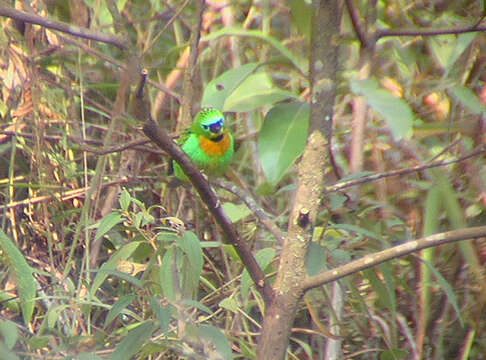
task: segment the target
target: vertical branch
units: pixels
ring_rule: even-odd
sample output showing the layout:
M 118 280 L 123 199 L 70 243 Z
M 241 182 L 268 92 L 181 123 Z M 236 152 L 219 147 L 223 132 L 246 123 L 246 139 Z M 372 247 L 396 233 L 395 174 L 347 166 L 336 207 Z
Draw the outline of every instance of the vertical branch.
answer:
M 324 191 L 324 180 L 325 150 L 332 133 L 332 117 L 336 88 L 336 80 L 339 29 L 340 19 L 337 0 L 314 0 L 315 11 L 312 34 L 310 71 L 311 89 L 310 133 L 298 170 L 298 185 L 289 221 L 288 234 L 283 247 L 274 287 L 274 298 L 267 306 L 263 326 L 262 334 L 259 340 L 257 358 L 261 360 L 274 359 L 284 359 L 297 309 L 304 291 L 302 284 L 306 274 L 305 262 L 314 223 Z

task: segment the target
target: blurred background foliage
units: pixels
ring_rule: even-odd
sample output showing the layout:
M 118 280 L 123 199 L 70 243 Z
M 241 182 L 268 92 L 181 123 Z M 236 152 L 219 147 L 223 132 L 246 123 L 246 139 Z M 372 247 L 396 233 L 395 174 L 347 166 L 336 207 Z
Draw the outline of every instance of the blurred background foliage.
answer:
M 0 259 L 0 352 L 5 359 L 43 358 L 116 359 L 205 359 L 254 358 L 264 304 L 232 246 L 222 244 L 220 232 L 192 189 L 171 188 L 166 155 L 146 142 L 123 87 L 135 84 L 142 66 L 150 71 L 147 91 L 152 117 L 175 136 L 182 93 L 182 71 L 188 64 L 190 32 L 197 20 L 194 1 L 85 0 L 81 1 L 36 0 L 29 3 L 2 0 L 1 4 L 125 39 L 126 49 L 53 31 L 44 27 L 2 17 L 0 36 Z M 373 49 L 361 48 L 344 5 L 341 32 L 335 36 L 340 49 L 340 72 L 331 149 L 337 166 L 328 168 L 329 186 L 343 179 L 418 165 L 440 159 L 454 159 L 477 149 L 486 139 L 485 37 L 483 32 L 428 36 L 382 36 Z M 223 110 L 239 145 L 229 178 L 251 195 L 278 227 L 285 231 L 296 178 L 294 165 L 303 149 L 307 135 L 310 94 L 308 76 L 312 7 L 309 0 L 210 1 L 204 12 L 192 102 L 194 112 L 202 106 L 214 106 Z M 486 350 L 486 330 L 484 321 L 486 240 L 477 240 L 430 249 L 346 278 L 339 283 L 345 295 L 340 330 L 344 357 L 364 359 L 482 359 Z M 323 200 L 307 262 L 309 275 L 413 238 L 485 223 L 486 169 L 482 153 L 461 163 L 363 184 L 349 192 L 331 193 Z M 367 29 L 449 29 L 471 26 L 483 19 L 483 1 L 358 1 L 353 4 Z M 324 286 L 305 294 L 288 350 L 288 359 L 323 359 L 329 320 L 335 315 L 329 307 L 330 290 Z M 281 243 L 264 228 L 237 195 L 218 189 L 224 208 L 240 233 L 254 249 L 257 260 L 267 274 L 275 273 Z M 350 167 L 351 147 L 358 139 L 352 129 L 357 110 L 356 99 L 365 100 L 361 169 L 358 173 Z M 359 71 L 366 63 L 368 75 Z

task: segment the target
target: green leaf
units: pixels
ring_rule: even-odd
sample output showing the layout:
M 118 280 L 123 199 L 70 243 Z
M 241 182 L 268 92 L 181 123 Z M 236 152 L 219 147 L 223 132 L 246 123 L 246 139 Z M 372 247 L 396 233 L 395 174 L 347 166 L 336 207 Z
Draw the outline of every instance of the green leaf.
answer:
M 249 76 L 253 73 L 258 66 L 258 63 L 250 63 L 231 69 L 223 73 L 215 79 L 211 80 L 204 90 L 203 98 L 201 103 L 202 107 L 213 107 L 219 109 L 223 109 L 226 100 L 233 91 Z
M 230 311 L 234 313 L 238 313 L 239 311 L 239 306 L 237 301 L 232 297 L 228 297 L 220 301 L 219 306 L 220 307 Z
M 131 201 L 131 196 L 129 192 L 124 188 L 123 189 L 120 196 L 119 202 L 122 210 L 127 211 Z
M 233 359 L 233 357 L 230 345 L 226 337 L 222 331 L 216 327 L 211 325 L 200 325 L 199 330 L 200 336 L 205 339 L 210 341 L 213 345 L 219 356 L 218 357 L 214 354 L 210 354 L 209 359 L 214 359 L 218 358 L 225 359 Z
M 251 214 L 251 210 L 244 204 L 240 204 L 236 205 L 235 204 L 230 202 L 227 202 L 222 205 L 225 213 L 226 213 L 232 222 L 235 223 Z
M 255 258 L 260 268 L 264 271 L 274 258 L 276 254 L 276 250 L 272 248 L 265 248 L 260 250 L 255 254 Z M 250 287 L 254 283 L 248 272 L 245 268 L 242 273 L 241 280 L 241 294 L 242 298 L 246 300 L 248 296 Z
M 307 103 L 295 102 L 289 103 L 279 104 L 274 107 L 266 114 L 264 122 L 258 138 L 258 147 L 264 173 L 269 183 L 274 186 L 277 185 L 293 163 L 302 153 L 306 143 L 309 121 L 309 106 Z
M 103 217 L 99 223 L 97 225 L 97 229 L 96 234 L 94 238 L 94 242 L 95 241 L 100 238 L 113 228 L 115 226 L 123 221 L 123 217 L 120 213 L 116 212 L 113 212 Z
M 475 114 L 486 114 L 486 106 L 481 102 L 477 96 L 472 90 L 465 86 L 459 84 L 454 86 L 454 87 L 450 89 L 451 92 L 454 97 L 458 101 L 471 112 Z
M 407 350 L 403 349 L 399 349 L 395 348 L 396 349 L 388 349 L 381 352 L 380 356 L 380 360 L 399 360 L 408 358 L 409 353 Z
M 450 303 L 453 307 L 459 319 L 462 327 L 464 325 L 459 306 L 454 292 L 451 286 L 447 281 L 435 267 L 432 263 L 424 259 L 420 259 L 424 263 L 425 263 L 432 273 L 437 280 L 440 286 L 445 293 Z
M 98 271 L 92 283 L 90 291 L 90 296 L 93 297 L 98 289 L 106 279 L 109 275 L 107 271 L 116 269 L 118 265 L 119 260 L 125 260 L 132 255 L 139 245 L 139 242 L 132 242 L 125 245 L 112 255 L 108 261 L 103 264 L 99 269 L 105 271 Z
M 175 308 L 169 304 L 165 305 L 161 305 L 159 299 L 153 296 L 149 297 L 152 310 L 155 314 L 158 321 L 163 332 L 167 332 L 169 329 L 169 327 L 171 316 L 175 311 Z
M 397 140 L 410 137 L 412 134 L 412 126 L 414 118 L 414 113 L 408 104 L 404 99 L 397 97 L 387 90 L 379 86 L 378 81 L 374 78 L 371 78 L 363 80 L 351 80 L 351 89 L 355 94 L 365 96 L 366 99 L 371 108 L 381 115 L 386 121 L 391 130 L 393 137 Z
M 175 264 L 174 254 L 175 252 L 174 247 L 169 247 L 163 257 L 159 273 L 160 283 L 164 296 L 171 300 L 175 300 L 176 296 L 176 290 L 174 287 L 174 276 L 173 271 L 177 271 L 174 266 Z
M 249 76 L 229 95 L 224 104 L 223 111 L 242 112 L 247 112 L 265 105 L 269 105 L 289 98 L 293 98 L 297 97 L 294 93 L 278 88 L 274 85 L 268 73 L 264 72 L 258 72 Z
M 116 348 L 111 357 L 112 360 L 129 360 L 140 350 L 142 346 L 150 337 L 155 329 L 155 324 L 151 321 L 146 321 L 141 324 L 134 329 L 129 332 Z
M 290 0 L 290 13 L 292 17 L 294 23 L 296 24 L 297 28 L 301 34 L 305 35 L 308 40 L 310 40 L 311 32 L 311 23 L 310 19 L 312 19 L 313 13 L 313 9 L 309 2 L 305 0 Z
M 180 286 L 183 290 L 184 297 L 194 297 L 198 291 L 198 286 L 203 264 L 203 258 L 202 249 L 198 238 L 193 232 L 187 231 L 184 235 L 178 239 L 178 245 L 180 249 L 184 253 L 185 257 L 183 259 L 181 251 L 176 251 L 176 257 L 177 263 L 181 265 L 182 271 L 180 277 L 179 275 Z
M 307 66 L 302 66 L 300 60 L 294 56 L 294 54 L 283 45 L 280 41 L 273 37 L 266 34 L 259 30 L 248 30 L 240 28 L 232 27 L 225 27 L 218 31 L 213 32 L 206 36 L 202 37 L 201 41 L 210 41 L 218 38 L 224 36 L 230 36 L 249 37 L 258 39 L 262 40 L 266 42 L 272 46 L 283 55 L 284 58 L 287 59 L 305 78 L 307 75 Z
M 373 289 L 377 294 L 377 302 L 381 308 L 392 309 L 393 305 L 387 288 L 380 279 L 377 275 L 375 269 L 368 269 L 363 271 L 363 274 L 370 283 Z
M 76 360 L 103 360 L 103 358 L 96 354 L 92 353 L 82 352 L 84 353 L 80 353 L 76 358 Z
M 444 35 L 429 37 L 427 41 L 434 57 L 443 70 L 445 74 L 449 73 L 455 63 L 458 59 L 471 43 L 478 34 L 471 32 L 457 35 Z
M 7 320 L 3 320 L 1 321 L 0 322 L 0 333 L 2 337 L 4 342 L 8 349 L 12 349 L 16 343 L 18 339 L 18 331 L 17 326 L 14 322 Z
M 317 274 L 324 270 L 326 265 L 326 249 L 322 245 L 314 241 L 310 243 L 309 250 L 307 254 L 306 265 L 307 274 L 310 276 Z
M 31 321 L 35 303 L 34 299 L 36 294 L 37 283 L 33 275 L 33 269 L 31 268 L 22 254 L 8 236 L 0 229 L 0 247 L 3 252 L 8 267 L 17 285 L 23 318 L 26 325 Z
M 136 296 L 137 295 L 131 294 L 120 297 L 120 299 L 113 304 L 106 317 L 103 328 L 106 328 L 124 309 L 133 301 Z

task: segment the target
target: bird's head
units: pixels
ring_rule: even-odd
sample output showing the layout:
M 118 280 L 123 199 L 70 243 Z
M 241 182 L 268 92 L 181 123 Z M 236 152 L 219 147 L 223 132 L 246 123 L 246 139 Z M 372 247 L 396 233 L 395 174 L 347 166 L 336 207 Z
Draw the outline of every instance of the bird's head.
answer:
M 196 116 L 193 125 L 193 131 L 198 134 L 202 135 L 210 139 L 214 140 L 221 139 L 223 136 L 225 128 L 224 123 L 224 116 L 221 111 L 213 108 L 203 108 Z

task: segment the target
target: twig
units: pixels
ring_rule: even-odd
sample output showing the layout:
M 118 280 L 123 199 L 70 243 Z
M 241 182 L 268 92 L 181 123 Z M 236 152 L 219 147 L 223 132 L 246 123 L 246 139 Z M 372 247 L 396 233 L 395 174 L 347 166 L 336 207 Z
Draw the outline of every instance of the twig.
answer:
M 451 231 L 432 235 L 408 242 L 382 251 L 367 255 L 359 259 L 338 267 L 304 279 L 304 290 L 307 291 L 311 289 L 340 279 L 351 274 L 370 268 L 392 259 L 404 256 L 423 249 L 461 240 L 474 239 L 486 236 L 486 226 L 480 226 Z
M 359 14 L 356 9 L 357 8 L 353 7 L 352 0 L 345 0 L 346 7 L 350 16 L 351 21 L 356 34 L 363 47 L 368 47 L 369 43 L 368 39 L 364 30 L 363 31 L 364 25 L 360 22 L 359 18 Z
M 54 195 L 49 195 L 41 196 L 30 198 L 23 200 L 9 203 L 4 206 L 8 209 L 10 209 L 49 201 L 56 199 L 60 201 L 64 201 L 79 197 L 85 196 L 87 191 L 90 187 L 85 187 L 58 193 Z M 108 182 L 102 184 L 102 188 L 103 187 L 111 186 L 115 184 L 122 184 L 127 183 L 130 181 L 126 178 Z
M 463 27 L 455 28 L 433 29 L 424 28 L 418 29 L 379 29 L 374 33 L 375 41 L 383 37 L 398 36 L 432 36 L 436 35 L 457 34 L 472 32 L 486 31 L 486 25 L 482 25 L 475 24 L 475 25 Z
M 18 10 L 4 6 L 0 6 L 0 16 L 5 16 L 17 20 L 29 23 L 40 25 L 44 27 L 56 30 L 79 37 L 114 45 L 122 49 L 126 48 L 126 44 L 124 40 L 116 35 L 100 33 L 101 32 L 95 32 L 85 28 L 81 28 L 73 25 L 48 18 Z
M 150 142 L 150 140 L 144 139 L 137 139 L 123 145 L 115 146 L 110 147 L 105 149 L 98 149 L 91 147 L 83 145 L 84 144 L 101 145 L 104 143 L 100 140 L 88 139 L 84 139 L 77 137 L 68 135 L 67 138 L 72 142 L 80 145 L 81 150 L 99 155 L 103 155 L 113 153 L 120 152 L 134 148 L 140 150 L 148 152 L 152 152 L 157 154 L 161 154 L 160 151 L 149 147 L 145 147 L 141 146 Z M 11 131 L 0 130 L 0 134 L 12 136 L 16 136 L 28 138 L 34 138 L 36 135 L 28 133 Z M 44 135 L 42 139 L 49 141 L 59 141 L 63 139 L 63 137 L 58 135 Z
M 342 189 L 358 185 L 364 183 L 378 180 L 379 179 L 393 176 L 409 174 L 415 172 L 422 171 L 427 169 L 441 166 L 445 166 L 460 162 L 468 159 L 478 155 L 486 151 L 486 144 L 483 144 L 474 150 L 462 156 L 455 159 L 449 160 L 443 160 L 422 165 L 418 165 L 410 168 L 400 169 L 395 170 L 383 173 L 378 173 L 339 183 L 326 187 L 325 192 L 334 192 L 342 190 Z
M 240 198 L 247 206 L 253 213 L 257 218 L 277 239 L 282 246 L 284 242 L 284 235 L 278 227 L 274 224 L 272 220 L 250 195 L 246 193 L 240 188 L 234 184 L 224 180 L 218 179 L 218 180 L 211 181 L 216 185 L 234 194 Z
M 60 36 L 60 38 L 71 44 L 76 46 L 80 48 L 84 51 L 92 54 L 116 66 L 122 70 L 127 70 L 126 65 L 115 59 L 97 50 L 92 48 L 86 44 L 82 42 L 70 38 L 65 36 Z M 170 89 L 163 84 L 161 84 L 147 78 L 147 83 L 161 91 L 172 97 L 179 103 L 181 102 L 181 96 Z
M 178 162 L 180 166 L 191 182 L 210 212 L 213 216 L 225 235 L 227 241 L 234 246 L 236 250 L 246 267 L 258 290 L 264 297 L 266 303 L 270 303 L 273 296 L 273 292 L 272 288 L 248 247 L 246 243 L 242 240 L 234 228 L 230 220 L 224 212 L 222 208 L 221 204 L 214 191 L 210 186 L 207 180 L 193 164 L 187 155 L 168 135 L 155 121 L 149 120 L 145 125 L 143 130 L 147 137 L 151 139 L 154 143 L 169 154 L 174 159 Z

